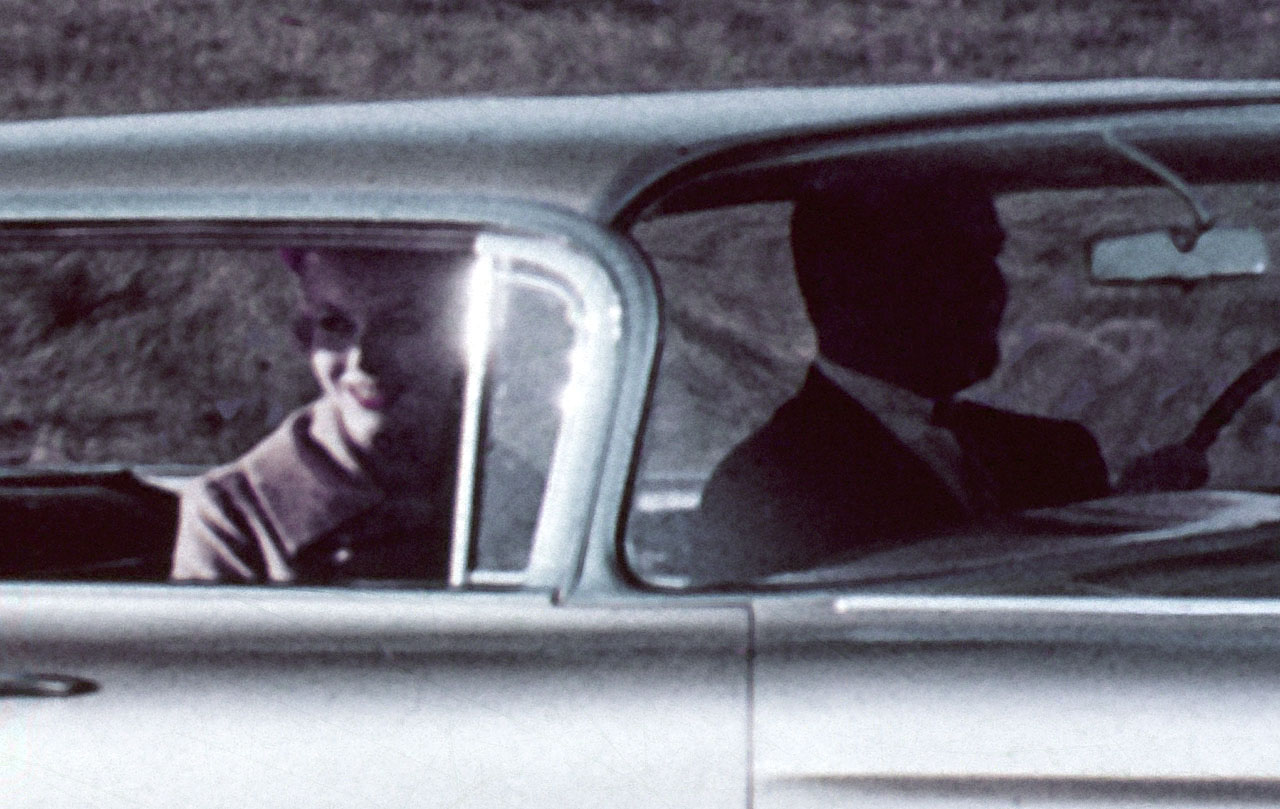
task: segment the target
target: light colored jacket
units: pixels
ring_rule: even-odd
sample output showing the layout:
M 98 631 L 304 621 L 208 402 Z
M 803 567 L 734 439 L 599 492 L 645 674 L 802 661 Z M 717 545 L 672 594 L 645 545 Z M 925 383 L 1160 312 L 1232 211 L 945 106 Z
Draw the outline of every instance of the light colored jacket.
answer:
M 321 582 L 339 579 L 443 579 L 446 570 L 453 495 L 452 479 L 442 490 L 422 493 L 386 493 L 357 469 L 340 437 L 335 406 L 323 398 L 293 413 L 274 431 L 236 462 L 214 469 L 190 483 L 182 496 L 171 578 L 178 580 L 249 582 Z

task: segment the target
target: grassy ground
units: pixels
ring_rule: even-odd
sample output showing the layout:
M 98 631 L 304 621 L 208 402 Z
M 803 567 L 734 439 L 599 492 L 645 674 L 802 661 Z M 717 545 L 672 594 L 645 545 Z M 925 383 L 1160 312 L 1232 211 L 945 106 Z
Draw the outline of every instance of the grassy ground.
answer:
M 1253 77 L 1280 76 L 1280 1 L 1190 0 L 1174 4 L 1127 0 L 866 0 L 497 0 L 2 0 L 0 114 L 13 118 L 211 107 L 285 101 L 394 98 L 479 93 L 559 93 L 718 87 L 791 83 L 813 84 L 968 79 L 1044 79 L 1134 75 Z

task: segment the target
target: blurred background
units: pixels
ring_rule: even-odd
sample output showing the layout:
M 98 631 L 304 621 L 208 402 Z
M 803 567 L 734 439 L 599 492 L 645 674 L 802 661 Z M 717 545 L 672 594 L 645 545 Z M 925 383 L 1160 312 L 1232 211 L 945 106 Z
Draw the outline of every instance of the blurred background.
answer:
M 0 111 L 10 118 L 205 108 L 273 102 L 387 99 L 472 93 L 531 94 L 625 91 L 765 85 L 1130 76 L 1280 77 L 1280 0 L 1185 0 L 1174 4 L 1139 0 L 425 0 L 3 0 L 0 5 Z

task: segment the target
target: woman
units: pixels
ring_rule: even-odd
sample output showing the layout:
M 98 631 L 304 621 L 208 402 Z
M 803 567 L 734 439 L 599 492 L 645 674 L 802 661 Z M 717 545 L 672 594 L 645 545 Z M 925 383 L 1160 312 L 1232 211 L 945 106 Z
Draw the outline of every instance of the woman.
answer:
M 366 578 L 443 579 L 447 569 L 462 393 L 465 377 L 464 326 L 471 254 L 328 249 L 285 251 L 285 260 L 298 276 L 302 295 L 297 330 L 322 393 L 317 400 L 290 415 L 275 431 L 236 462 L 214 469 L 193 482 L 183 494 L 171 576 L 176 580 L 310 582 Z

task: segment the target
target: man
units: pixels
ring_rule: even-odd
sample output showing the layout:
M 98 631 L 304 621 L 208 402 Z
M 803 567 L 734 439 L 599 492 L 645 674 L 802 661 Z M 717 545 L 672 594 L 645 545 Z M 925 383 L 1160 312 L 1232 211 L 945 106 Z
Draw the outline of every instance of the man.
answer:
M 1009 511 L 1060 504 L 1109 494 L 1107 470 L 1095 440 L 1081 425 L 1014 413 L 952 399 L 955 394 L 992 374 L 999 360 L 998 328 L 1008 292 L 996 261 L 1004 238 L 989 194 L 962 181 L 924 185 L 890 181 L 843 193 L 815 193 L 796 202 L 791 235 L 797 280 L 817 336 L 819 352 L 800 391 L 717 467 L 705 490 L 690 542 L 698 580 L 747 581 L 778 572 L 800 570 L 917 539 L 934 531 Z

